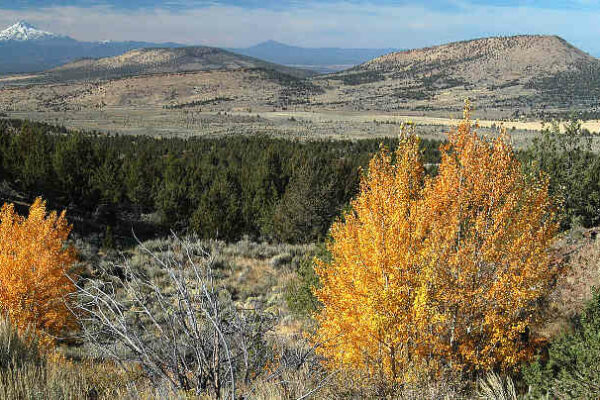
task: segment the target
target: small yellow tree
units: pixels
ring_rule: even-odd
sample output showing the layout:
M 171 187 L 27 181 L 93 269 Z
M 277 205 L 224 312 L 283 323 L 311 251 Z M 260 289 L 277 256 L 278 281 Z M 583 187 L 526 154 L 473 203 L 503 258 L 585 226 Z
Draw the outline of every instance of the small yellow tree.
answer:
M 0 310 L 21 328 L 32 327 L 42 334 L 45 341 L 52 341 L 53 336 L 61 335 L 76 326 L 76 321 L 69 309 L 67 296 L 75 291 L 75 287 L 67 275 L 75 260 L 75 251 L 65 244 L 71 229 L 66 220 L 64 211 L 59 215 L 55 212 L 47 214 L 44 202 L 39 198 L 31 205 L 27 219 L 17 214 L 12 204 L 4 204 L 0 212 Z
M 417 136 L 407 135 L 400 141 L 394 164 L 388 151 L 384 149 L 371 160 L 367 177 L 363 178 L 359 195 L 352 203 L 352 209 L 331 228 L 332 239 L 328 245 L 332 261 L 317 260 L 317 272 L 322 286 L 315 293 L 324 306 L 318 317 L 321 352 L 336 367 L 360 369 L 370 374 L 382 374 L 396 382 L 408 379 L 406 373 L 417 366 L 437 370 L 443 366 L 469 371 L 492 368 L 510 369 L 532 355 L 529 328 L 535 324 L 541 300 L 546 296 L 558 271 L 552 265 L 550 247 L 557 228 L 554 210 L 548 194 L 548 180 L 542 177 L 535 178 L 524 175 L 506 136 L 488 140 L 479 137 L 472 128 L 467 106 L 464 119 L 458 128 L 449 134 L 447 144 L 441 147 L 442 158 L 438 173 L 434 178 L 424 176 Z

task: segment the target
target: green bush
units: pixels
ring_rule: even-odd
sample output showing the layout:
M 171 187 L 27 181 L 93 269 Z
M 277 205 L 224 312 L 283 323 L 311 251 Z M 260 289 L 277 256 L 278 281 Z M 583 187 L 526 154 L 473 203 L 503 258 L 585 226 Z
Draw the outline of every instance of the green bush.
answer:
M 314 269 L 314 264 L 315 256 L 323 260 L 327 260 L 328 254 L 325 244 L 320 244 L 317 249 L 316 254 L 309 254 L 301 261 L 297 269 L 297 275 L 296 279 L 292 280 L 285 290 L 285 299 L 288 307 L 292 313 L 301 316 L 308 316 L 318 310 L 321 304 L 313 293 L 314 289 L 319 287 L 319 280 Z
M 561 222 L 564 229 L 574 226 L 581 225 L 587 227 L 597 226 L 600 222 L 600 157 L 593 152 L 592 145 L 593 137 L 584 133 L 580 122 L 573 120 L 565 126 L 565 132 L 561 132 L 558 123 L 543 131 L 541 137 L 535 139 L 532 146 L 523 153 L 525 167 L 532 173 L 544 172 L 549 176 L 551 194 L 561 201 Z
M 546 397 L 566 399 L 586 399 L 597 398 L 600 391 L 600 289 L 593 289 L 593 299 L 590 300 L 581 314 L 573 320 L 570 330 L 551 343 L 548 352 L 547 360 L 539 360 L 523 368 L 523 376 L 525 381 L 529 386 L 529 398 L 542 398 Z

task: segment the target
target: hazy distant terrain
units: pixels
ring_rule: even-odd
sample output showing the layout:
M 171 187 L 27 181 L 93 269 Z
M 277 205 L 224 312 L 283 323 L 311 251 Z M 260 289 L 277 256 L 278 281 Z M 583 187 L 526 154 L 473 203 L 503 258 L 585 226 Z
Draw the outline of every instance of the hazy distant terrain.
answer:
M 296 78 L 305 78 L 315 74 L 313 72 L 274 64 L 257 59 L 232 53 L 221 49 L 209 47 L 183 47 L 181 48 L 154 48 L 134 50 L 118 56 L 98 59 L 82 59 L 50 70 L 40 75 L 41 80 L 56 82 L 62 82 L 78 80 L 119 79 L 120 78 L 153 74 L 167 74 L 183 72 L 218 70 L 230 71 L 241 69 L 260 68 L 292 76 Z
M 40 30 L 24 21 L 20 21 L 14 25 L 0 32 L 0 74 L 40 72 L 81 58 L 94 58 L 115 56 L 134 49 L 154 47 L 177 47 L 181 45 L 173 43 L 164 43 L 160 44 L 136 41 L 113 42 L 111 41 L 91 42 L 78 41 L 69 37 L 57 35 Z
M 338 48 L 309 48 L 289 45 L 275 41 L 268 41 L 246 48 L 231 49 L 231 51 L 249 56 L 258 58 L 275 63 L 284 65 L 301 67 L 315 70 L 324 73 L 334 72 L 350 68 L 354 66 L 368 61 L 372 59 L 397 50 L 389 48 L 381 49 L 362 49 L 358 48 L 354 49 Z
M 92 59 L 118 56 L 134 49 L 151 48 L 167 48 L 186 47 L 176 43 L 155 43 L 139 41 L 101 41 L 93 42 L 79 41 L 69 37 L 43 31 L 24 21 L 20 21 L 0 32 L 0 74 L 39 72 L 81 59 Z M 300 67 L 323 73 L 333 72 L 349 68 L 395 50 L 396 49 L 355 49 L 333 48 L 306 48 L 288 45 L 274 41 L 269 41 L 245 48 L 228 49 L 238 54 L 260 59 L 273 63 L 294 67 Z

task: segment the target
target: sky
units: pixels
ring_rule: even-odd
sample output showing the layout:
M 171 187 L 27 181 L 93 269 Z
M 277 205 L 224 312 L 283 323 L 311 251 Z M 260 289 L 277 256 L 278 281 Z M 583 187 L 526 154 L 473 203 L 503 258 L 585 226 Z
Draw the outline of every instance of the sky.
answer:
M 432 0 L 428 1 L 386 0 L 169 0 L 0 0 L 0 27 L 8 26 L 19 20 L 25 20 L 45 30 L 86 41 L 105 40 L 138 40 L 152 42 L 169 42 L 226 47 L 246 47 L 267 40 L 273 40 L 306 47 L 386 48 L 415 48 L 480 37 L 521 34 L 556 34 L 585 51 L 600 57 L 600 0 L 490 0 Z

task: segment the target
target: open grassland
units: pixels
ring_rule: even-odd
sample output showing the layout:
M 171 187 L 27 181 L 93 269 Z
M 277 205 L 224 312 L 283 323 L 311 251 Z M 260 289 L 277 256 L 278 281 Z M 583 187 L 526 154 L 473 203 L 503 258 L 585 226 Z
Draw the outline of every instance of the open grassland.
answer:
M 102 81 L 20 85 L 21 79 L 0 81 L 0 117 L 27 119 L 61 125 L 72 129 L 137 135 L 141 134 L 159 137 L 186 137 L 197 136 L 214 137 L 263 134 L 278 137 L 313 139 L 359 139 L 397 136 L 404 122 L 414 123 L 423 137 L 441 139 L 448 130 L 460 122 L 461 102 L 470 94 L 444 92 L 439 95 L 440 99 L 447 95 L 449 103 L 442 108 L 418 110 L 418 99 L 411 100 L 405 108 L 368 107 L 368 90 L 375 90 L 373 96 L 385 100 L 381 95 L 385 90 L 377 82 L 359 86 L 326 83 L 316 80 L 309 82 L 262 70 L 245 69 L 230 71 L 221 70 L 149 75 Z M 497 108 L 487 108 L 484 101 L 474 112 L 483 133 L 495 134 L 501 125 L 509 131 L 518 147 L 526 146 L 543 128 L 543 121 L 534 119 L 515 118 Z M 591 132 L 600 132 L 600 120 L 584 121 L 583 127 Z M 494 89 L 489 95 L 500 96 L 503 89 Z M 360 98 L 364 107 L 353 107 L 354 101 Z
M 449 129 L 457 126 L 460 121 L 459 115 L 444 118 L 424 115 L 403 115 L 391 113 L 338 111 L 323 110 L 319 111 L 292 110 L 280 111 L 247 109 L 243 110 L 233 110 L 228 108 L 207 110 L 205 106 L 186 109 L 166 109 L 162 107 L 134 107 L 112 106 L 102 109 L 84 109 L 77 111 L 17 111 L 4 113 L 4 117 L 30 120 L 55 124 L 78 130 L 137 135 L 148 135 L 158 137 L 214 137 L 254 135 L 258 134 L 276 137 L 307 139 L 359 139 L 397 137 L 402 129 L 402 125 L 408 123 L 415 125 L 420 136 L 429 139 L 444 139 Z M 480 132 L 484 134 L 496 135 L 503 126 L 511 136 L 515 145 L 520 148 L 526 147 L 548 124 L 541 121 L 479 120 Z M 591 132 L 600 132 L 600 120 L 584 121 L 581 127 Z

